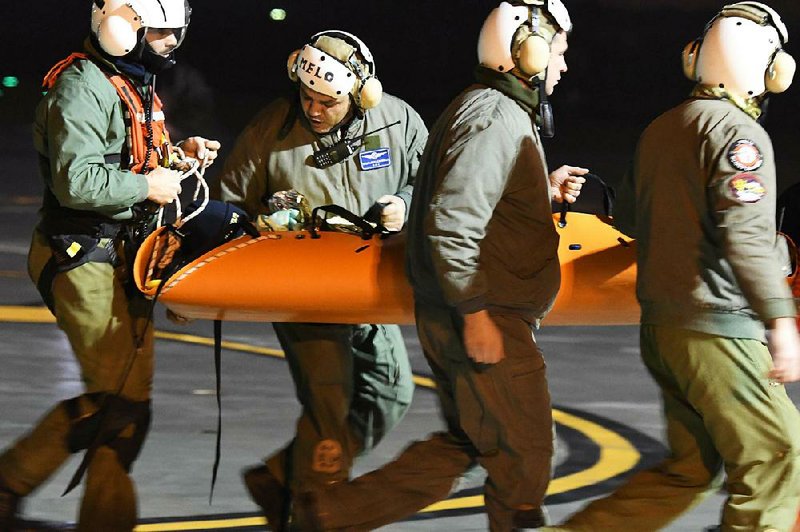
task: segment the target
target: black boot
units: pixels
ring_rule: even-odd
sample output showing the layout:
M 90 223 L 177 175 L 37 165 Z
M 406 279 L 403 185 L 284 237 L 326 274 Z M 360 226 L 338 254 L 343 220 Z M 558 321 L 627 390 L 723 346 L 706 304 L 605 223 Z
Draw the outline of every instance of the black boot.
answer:
M 0 480 L 0 532 L 12 532 L 16 530 L 17 520 L 21 497 L 6 487 L 4 483 Z
M 321 522 L 316 496 L 313 491 L 306 491 L 298 494 L 294 503 L 294 509 L 293 507 L 295 521 L 292 529 L 301 532 L 324 532 L 325 529 Z
M 261 509 L 268 522 L 270 528 L 275 532 L 283 532 L 287 530 L 286 523 L 288 519 L 290 499 L 288 490 L 275 477 L 264 464 L 244 470 L 243 475 L 244 482 L 252 499 Z
M 513 530 L 516 532 L 520 532 L 530 530 L 534 530 L 547 525 L 548 523 L 548 515 L 543 507 L 526 510 L 517 510 L 514 515 L 513 520 Z

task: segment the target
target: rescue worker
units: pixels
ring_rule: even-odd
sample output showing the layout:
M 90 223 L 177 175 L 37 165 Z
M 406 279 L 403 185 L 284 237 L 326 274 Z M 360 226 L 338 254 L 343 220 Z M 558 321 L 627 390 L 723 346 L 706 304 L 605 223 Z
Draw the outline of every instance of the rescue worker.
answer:
M 34 139 L 45 187 L 40 219 L 33 235 L 28 264 L 30 275 L 69 341 L 79 365 L 85 393 L 57 404 L 30 432 L 0 454 L 0 531 L 14 530 L 20 501 L 48 479 L 73 453 L 89 448 L 84 492 L 78 517 L 78 530 L 129 531 L 136 525 L 137 503 L 130 471 L 148 432 L 153 371 L 153 334 L 148 302 L 139 297 L 127 274 L 133 249 L 154 218 L 155 207 L 173 202 L 180 191 L 180 173 L 167 167 L 172 149 L 159 100 L 154 91 L 156 74 L 174 62 L 174 50 L 183 42 L 191 10 L 185 0 L 95 0 L 92 6 L 91 31 L 83 53 L 75 53 L 55 66 L 45 78 L 45 95 L 36 110 Z M 210 164 L 216 156 L 220 143 L 193 136 L 181 144 L 184 154 Z
M 615 205 L 615 224 L 638 241 L 637 295 L 642 309 L 640 336 L 642 360 L 660 388 L 671 456 L 655 468 L 637 473 L 613 494 L 595 501 L 561 525 L 558 530 L 658 530 L 700 501 L 714 484 L 715 477 L 724 469 L 728 496 L 721 515 L 721 531 L 791 531 L 800 498 L 800 417 L 783 384 L 800 379 L 800 340 L 794 318 L 797 311 L 786 278 L 789 269 L 786 242 L 775 234 L 776 172 L 771 138 L 757 121 L 767 94 L 786 90 L 794 74 L 794 61 L 782 48 L 789 36 L 777 12 L 762 3 L 749 1 L 726 5 L 709 23 L 703 36 L 686 47 L 683 58 L 686 74 L 697 83 L 688 99 L 654 120 L 641 135 L 632 168 L 623 183 Z
M 378 211 L 380 222 L 390 230 L 399 231 L 404 225 L 417 169 L 428 131 L 419 115 L 403 101 L 382 91 L 371 52 L 359 38 L 343 31 L 324 31 L 313 36 L 301 49 L 289 55 L 289 75 L 298 89 L 290 98 L 280 98 L 267 105 L 240 136 L 221 173 L 221 199 L 241 207 L 254 219 L 269 213 L 268 204 L 273 194 L 294 191 L 304 196 L 311 208 L 333 203 L 359 215 Z M 302 407 L 295 438 L 286 447 L 266 459 L 264 463 L 245 472 L 245 483 L 254 501 L 262 508 L 273 530 L 282 530 L 288 517 L 291 492 L 347 478 L 355 456 L 374 448 L 399 421 L 410 404 L 413 390 L 412 374 L 400 329 L 394 325 L 274 323 L 274 328 L 287 359 Z M 336 268 L 319 257 L 319 268 Z M 272 275 L 280 282 L 279 268 Z
M 543 357 L 532 333 L 552 306 L 561 281 L 557 251 L 559 239 L 552 218 L 551 200 L 575 202 L 588 169 L 564 166 L 549 175 L 539 132 L 552 132 L 552 117 L 545 102 L 566 70 L 567 35 L 572 26 L 566 7 L 558 0 L 534 0 L 514 5 L 503 1 L 483 23 L 478 45 L 479 66 L 475 70 L 476 82 L 455 98 L 434 126 L 420 166 L 409 221 L 407 269 L 415 295 L 415 313 L 420 342 L 433 374 L 447 430 L 411 445 L 394 462 L 352 481 L 337 483 L 298 496 L 297 513 L 301 530 L 370 530 L 402 518 L 446 497 L 460 476 L 477 463 L 489 472 L 484 491 L 490 530 L 497 532 L 533 528 L 544 523 L 543 499 L 549 482 L 553 449 L 553 423 Z

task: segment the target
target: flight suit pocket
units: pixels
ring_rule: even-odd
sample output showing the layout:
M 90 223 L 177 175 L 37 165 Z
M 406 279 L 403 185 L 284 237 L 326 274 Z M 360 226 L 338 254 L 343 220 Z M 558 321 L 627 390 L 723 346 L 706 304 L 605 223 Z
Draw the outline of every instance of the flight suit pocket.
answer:
M 487 397 L 481 397 L 477 389 L 481 384 L 475 379 L 476 375 L 470 375 L 471 370 L 464 366 L 465 372 L 457 376 L 455 383 L 455 401 L 457 405 L 459 422 L 472 443 L 482 455 L 491 455 L 496 453 L 498 449 L 500 434 L 496 419 L 491 413 L 486 403 Z
M 508 429 L 511 434 L 516 433 L 520 439 L 532 442 L 537 442 L 541 445 L 548 445 L 552 437 L 552 422 L 550 398 L 545 375 L 545 365 L 541 357 L 525 357 L 527 358 L 514 360 L 508 369 L 509 393 L 508 404 L 513 405 L 511 414 L 515 420 L 509 420 Z

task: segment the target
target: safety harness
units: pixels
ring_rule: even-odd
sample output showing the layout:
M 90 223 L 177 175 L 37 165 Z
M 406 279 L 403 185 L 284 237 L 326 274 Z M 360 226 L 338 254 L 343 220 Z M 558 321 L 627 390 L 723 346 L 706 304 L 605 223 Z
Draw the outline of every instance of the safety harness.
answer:
M 144 101 L 136 88 L 127 77 L 98 65 L 114 88 L 125 106 L 125 115 L 128 159 L 123 166 L 135 173 L 144 174 L 158 166 L 169 166 L 172 152 L 169 134 L 166 128 L 164 115 L 160 99 L 150 85 L 145 87 L 149 97 Z M 96 61 L 85 53 L 73 53 L 52 67 L 43 79 L 43 90 L 52 89 L 61 73 L 77 60 L 85 60 Z
M 90 262 L 111 263 L 115 268 L 123 263 L 116 249 L 119 242 L 123 242 L 125 258 L 131 261 L 138 246 L 152 227 L 152 212 L 137 207 L 133 221 L 117 222 L 90 212 L 63 207 L 51 191 L 46 189 L 44 215 L 38 229 L 46 236 L 52 252 L 39 277 L 37 288 L 48 307 L 55 314 L 52 286 L 56 275 Z M 84 457 L 65 490 L 65 495 L 78 484 L 99 447 L 107 445 L 116 450 L 121 464 L 128 470 L 137 456 L 145 437 L 150 419 L 150 401 L 133 403 L 120 395 L 144 339 L 144 333 L 152 322 L 152 304 L 148 309 L 143 332 L 135 331 L 135 348 L 128 358 L 115 389 L 85 397 L 94 405 L 94 413 L 79 416 L 73 400 L 63 403 L 74 423 L 68 443 L 71 453 L 86 449 Z M 104 155 L 106 163 L 116 162 L 123 168 L 142 175 L 159 166 L 169 166 L 172 152 L 161 103 L 151 84 L 144 88 L 144 98 L 129 79 L 105 68 L 87 54 L 74 53 L 52 67 L 43 80 L 43 91 L 49 91 L 54 87 L 60 75 L 76 61 L 87 60 L 95 62 L 115 89 L 123 104 L 127 143 L 119 157 Z M 138 292 L 131 281 L 125 286 L 129 297 L 137 297 Z M 131 424 L 135 426 L 133 437 L 121 437 L 122 431 Z M 48 168 L 51 162 L 42 155 L 42 163 Z
M 39 228 L 48 238 L 53 254 L 40 275 L 37 287 L 48 307 L 54 311 L 51 289 L 54 277 L 58 273 L 70 270 L 88 262 L 104 262 L 117 266 L 121 263 L 115 248 L 121 237 L 126 247 L 126 254 L 130 259 L 135 255 L 136 247 L 146 236 L 150 228 L 149 213 L 145 207 L 137 206 L 140 216 L 131 222 L 115 222 L 91 213 L 62 207 L 48 188 L 45 192 L 45 212 Z M 173 155 L 161 101 L 150 84 L 145 87 L 143 96 L 128 78 L 110 70 L 86 53 L 73 53 L 52 67 L 45 76 L 42 83 L 43 91 L 49 91 L 54 87 L 60 75 L 76 61 L 92 61 L 99 67 L 114 88 L 123 104 L 126 133 L 126 144 L 118 160 L 122 168 L 138 174 L 144 174 L 159 166 L 169 166 Z M 49 160 L 43 160 L 44 165 L 49 166 Z

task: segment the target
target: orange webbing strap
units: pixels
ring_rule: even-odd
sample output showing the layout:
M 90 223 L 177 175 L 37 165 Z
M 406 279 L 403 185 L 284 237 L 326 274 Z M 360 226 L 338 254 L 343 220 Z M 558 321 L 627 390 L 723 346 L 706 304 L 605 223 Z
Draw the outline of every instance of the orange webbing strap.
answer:
M 124 76 L 114 74 L 107 76 L 127 109 L 129 150 L 133 160 L 130 165 L 130 170 L 136 173 L 143 173 L 160 165 L 159 154 L 157 150 L 153 150 L 148 154 L 147 138 L 152 136 L 153 147 L 166 152 L 167 160 L 169 155 L 169 137 L 164 120 L 160 117 L 162 109 L 160 98 L 153 92 L 152 113 L 160 118 L 151 120 L 148 128 L 145 105 L 135 87 Z
M 48 90 L 52 89 L 59 75 L 74 62 L 79 59 L 85 60 L 90 58 L 87 54 L 75 52 L 71 54 L 66 58 L 60 61 L 53 66 L 44 77 L 42 83 L 42 88 Z
M 129 164 L 129 169 L 136 173 L 142 173 L 161 164 L 161 159 L 168 161 L 171 152 L 169 135 L 163 117 L 161 99 L 153 92 L 152 114 L 158 117 L 148 127 L 145 106 L 140 93 L 125 76 L 100 68 L 116 91 L 127 111 L 126 133 L 129 152 L 132 158 Z M 50 90 L 55 84 L 60 74 L 77 60 L 93 60 L 88 54 L 75 52 L 53 66 L 44 77 L 42 84 L 43 90 Z M 148 154 L 148 139 L 151 135 L 154 149 Z

